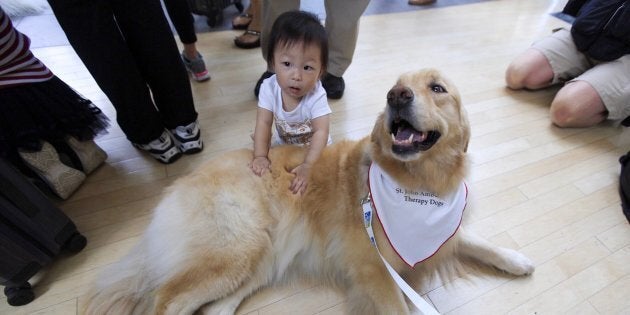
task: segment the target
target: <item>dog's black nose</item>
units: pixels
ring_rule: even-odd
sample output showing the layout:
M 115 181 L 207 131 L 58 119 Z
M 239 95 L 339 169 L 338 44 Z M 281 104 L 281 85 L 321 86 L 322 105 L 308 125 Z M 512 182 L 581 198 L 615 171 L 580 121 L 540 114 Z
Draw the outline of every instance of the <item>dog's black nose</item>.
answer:
M 396 85 L 388 92 L 387 97 L 387 101 L 388 105 L 395 108 L 399 108 L 409 104 L 414 98 L 414 95 L 410 88 L 400 85 Z

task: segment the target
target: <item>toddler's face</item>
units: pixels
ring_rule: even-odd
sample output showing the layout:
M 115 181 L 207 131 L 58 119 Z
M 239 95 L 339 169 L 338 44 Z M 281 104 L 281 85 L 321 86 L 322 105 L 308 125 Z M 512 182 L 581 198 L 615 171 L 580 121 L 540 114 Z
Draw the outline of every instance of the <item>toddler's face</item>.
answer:
M 320 47 L 314 44 L 304 46 L 303 43 L 296 43 L 290 46 L 282 45 L 278 45 L 277 50 L 274 54 L 274 60 L 273 64 L 277 79 L 285 98 L 291 98 L 298 101 L 305 95 L 313 90 L 321 74 L 322 67 L 320 58 L 321 54 Z

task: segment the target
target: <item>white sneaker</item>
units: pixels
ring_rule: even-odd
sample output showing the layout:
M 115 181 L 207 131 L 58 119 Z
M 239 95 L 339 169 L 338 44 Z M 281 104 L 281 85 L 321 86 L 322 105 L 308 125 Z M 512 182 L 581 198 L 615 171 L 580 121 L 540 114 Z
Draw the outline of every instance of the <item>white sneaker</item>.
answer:
M 179 126 L 169 131 L 175 143 L 181 152 L 187 154 L 191 154 L 196 153 L 202 151 L 203 147 L 203 142 L 200 136 L 200 130 L 198 124 L 198 120 L 185 126 Z
M 168 131 L 165 129 L 160 137 L 146 144 L 142 144 L 132 143 L 137 148 L 146 151 L 153 157 L 159 161 L 166 164 L 172 163 L 176 160 L 181 156 L 181 152 L 178 148 L 172 141 Z

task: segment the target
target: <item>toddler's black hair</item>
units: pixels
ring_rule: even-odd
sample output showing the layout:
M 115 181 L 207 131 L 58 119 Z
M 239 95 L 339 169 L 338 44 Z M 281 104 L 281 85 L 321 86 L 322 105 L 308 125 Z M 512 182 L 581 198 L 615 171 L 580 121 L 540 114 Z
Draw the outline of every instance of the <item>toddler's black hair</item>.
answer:
M 269 65 L 273 64 L 275 50 L 279 45 L 290 46 L 301 41 L 305 46 L 313 44 L 319 46 L 321 53 L 322 75 L 326 72 L 328 61 L 328 40 L 326 32 L 320 21 L 315 14 L 304 11 L 295 10 L 282 13 L 275 21 L 270 32 L 269 45 L 266 58 Z

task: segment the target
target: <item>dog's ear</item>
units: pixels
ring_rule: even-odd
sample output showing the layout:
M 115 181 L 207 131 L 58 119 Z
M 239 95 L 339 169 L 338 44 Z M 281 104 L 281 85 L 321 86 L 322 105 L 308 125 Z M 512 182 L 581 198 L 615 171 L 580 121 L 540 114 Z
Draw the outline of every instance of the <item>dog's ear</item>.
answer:
M 471 133 L 470 126 L 467 116 L 467 113 L 463 105 L 460 105 L 460 117 L 461 135 L 462 139 L 461 140 L 463 152 L 466 153 L 469 144 L 470 138 Z
M 458 107 L 459 115 L 459 125 L 461 129 L 461 138 L 460 142 L 462 145 L 463 152 L 466 153 L 469 144 L 471 132 L 470 129 L 470 124 L 468 120 L 467 113 L 462 102 L 461 95 L 455 85 L 449 80 L 445 79 L 449 88 L 449 90 L 453 99 L 456 103 Z

